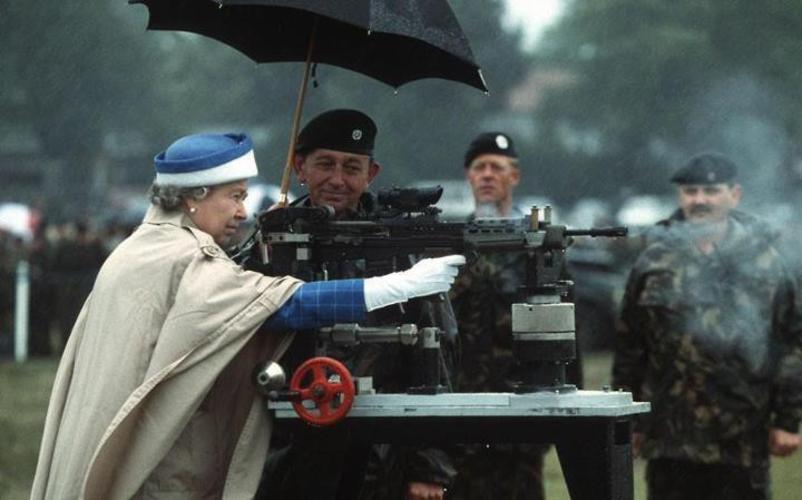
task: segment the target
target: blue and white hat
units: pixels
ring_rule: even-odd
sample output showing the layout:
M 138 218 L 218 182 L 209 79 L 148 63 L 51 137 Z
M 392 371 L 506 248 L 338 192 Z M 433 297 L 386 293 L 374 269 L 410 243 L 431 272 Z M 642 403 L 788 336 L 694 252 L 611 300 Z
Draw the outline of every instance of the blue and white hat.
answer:
M 245 179 L 256 176 L 258 172 L 251 139 L 245 134 L 207 134 L 189 135 L 179 139 L 170 145 L 164 152 L 160 153 L 154 158 L 156 174 L 155 184 L 188 187 L 212 186 Z

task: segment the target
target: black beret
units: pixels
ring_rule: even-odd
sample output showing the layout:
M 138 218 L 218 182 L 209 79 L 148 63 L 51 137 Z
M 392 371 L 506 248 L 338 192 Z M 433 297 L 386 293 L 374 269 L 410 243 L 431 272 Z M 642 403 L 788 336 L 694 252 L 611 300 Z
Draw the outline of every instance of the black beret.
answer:
M 325 112 L 312 119 L 300 132 L 296 145 L 296 152 L 304 154 L 319 148 L 372 156 L 377 129 L 372 119 L 362 112 L 348 109 L 338 109 Z
M 484 154 L 498 154 L 514 158 L 518 158 L 513 141 L 507 134 L 500 132 L 487 132 L 479 135 L 471 142 L 465 156 L 464 167 L 468 168 L 473 160 L 477 157 Z
M 704 153 L 694 156 L 672 176 L 671 182 L 678 184 L 714 184 L 731 182 L 736 176 L 737 172 L 737 168 L 733 161 L 722 155 L 717 153 Z

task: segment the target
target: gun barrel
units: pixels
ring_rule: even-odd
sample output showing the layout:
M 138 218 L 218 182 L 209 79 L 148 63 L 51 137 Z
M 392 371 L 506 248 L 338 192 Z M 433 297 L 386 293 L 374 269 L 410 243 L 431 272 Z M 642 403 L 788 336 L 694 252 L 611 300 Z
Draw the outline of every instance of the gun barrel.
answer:
M 628 235 L 628 227 L 624 226 L 620 226 L 616 227 L 607 227 L 584 229 L 568 229 L 564 232 L 566 236 L 579 236 L 602 237 L 624 237 Z
M 352 323 L 350 324 L 336 324 L 331 327 L 320 328 L 318 332 L 318 339 L 331 342 L 350 345 L 362 343 L 399 343 L 405 345 L 413 345 L 417 342 L 418 336 L 418 330 L 417 325 L 409 323 L 402 324 L 398 326 L 378 327 L 365 327 Z

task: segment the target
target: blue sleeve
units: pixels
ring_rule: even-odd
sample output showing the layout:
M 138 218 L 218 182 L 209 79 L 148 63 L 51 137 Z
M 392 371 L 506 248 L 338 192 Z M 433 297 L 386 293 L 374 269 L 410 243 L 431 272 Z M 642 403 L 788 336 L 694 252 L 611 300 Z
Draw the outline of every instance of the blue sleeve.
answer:
M 265 328 L 302 330 L 332 325 L 336 323 L 355 323 L 363 320 L 366 313 L 364 293 L 364 280 L 360 279 L 346 280 L 320 281 L 304 283 L 295 292 L 265 323 Z

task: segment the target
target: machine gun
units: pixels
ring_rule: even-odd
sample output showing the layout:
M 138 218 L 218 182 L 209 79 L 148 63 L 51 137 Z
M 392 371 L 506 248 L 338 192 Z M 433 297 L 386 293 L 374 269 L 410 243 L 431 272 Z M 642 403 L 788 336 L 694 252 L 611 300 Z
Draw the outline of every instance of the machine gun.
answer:
M 438 189 L 394 189 L 379 193 L 380 210 L 361 220 L 338 221 L 330 208 L 289 207 L 260 214 L 254 244 L 239 255 L 245 266 L 268 274 L 291 274 L 311 281 L 339 277 L 343 261 L 358 261 L 366 277 L 406 269 L 418 258 L 461 252 L 470 259 L 479 254 L 499 252 L 520 255 L 526 269 L 518 303 L 512 305 L 513 353 L 522 370 L 514 393 L 396 393 L 374 394 L 360 390 L 360 383 L 352 381 L 347 369 L 336 361 L 312 357 L 295 371 L 287 392 L 285 375 L 276 363 L 267 363 L 254 372 L 258 385 L 268 396 L 268 407 L 279 421 L 301 433 L 310 425 L 328 425 L 339 422 L 356 442 L 366 444 L 555 443 L 571 498 L 578 500 L 629 500 L 633 498 L 631 423 L 634 415 L 650 411 L 649 403 L 633 402 L 630 393 L 611 391 L 608 386 L 601 391 L 579 390 L 565 383 L 565 366 L 575 355 L 574 308 L 566 299 L 572 283 L 561 280 L 562 263 L 573 236 L 624 236 L 626 228 L 571 229 L 551 223 L 551 210 L 533 207 L 529 215 L 518 219 L 493 219 L 458 222 L 440 221 L 435 205 L 442 191 Z M 404 324 L 366 328 L 359 325 L 338 325 L 320 330 L 317 338 L 336 343 L 392 342 L 436 347 L 437 329 Z
M 289 207 L 262 212 L 258 217 L 259 234 L 245 266 L 269 275 L 292 275 L 308 281 L 342 277 L 342 263 L 360 262 L 364 276 L 373 276 L 406 269 L 417 259 L 456 253 L 464 254 L 470 259 L 485 253 L 500 252 L 522 254 L 525 258 L 525 278 L 520 292 L 521 303 L 512 305 L 513 354 L 523 367 L 523 376 L 516 388 L 516 392 L 530 392 L 541 389 L 571 390 L 576 388 L 565 383 L 565 365 L 575 358 L 574 305 L 564 301 L 573 283 L 561 279 L 565 252 L 575 236 L 625 236 L 628 231 L 624 227 L 581 229 L 571 229 L 551 223 L 551 210 L 534 207 L 528 216 L 516 219 L 481 219 L 465 222 L 440 221 L 435 205 L 442 193 L 442 187 L 424 189 L 396 188 L 381 191 L 378 196 L 378 210 L 363 219 L 342 221 L 334 219 L 330 207 Z M 338 325 L 320 335 L 330 340 L 347 338 L 354 342 L 357 325 Z M 397 324 L 388 329 L 372 331 L 376 338 L 393 339 Z M 437 372 L 432 372 L 426 385 L 436 384 Z M 370 335 L 364 330 L 361 341 L 370 342 Z M 436 340 L 430 346 L 440 347 Z
M 291 207 L 264 212 L 257 217 L 261 239 L 258 243 L 258 262 L 249 260 L 248 267 L 270 274 L 289 274 L 305 280 L 325 280 L 335 274 L 338 263 L 345 261 L 364 261 L 366 276 L 401 270 L 411 267 L 410 257 L 431 257 L 459 253 L 472 257 L 482 253 L 503 252 L 521 252 L 528 255 L 524 294 L 535 295 L 563 289 L 569 284 L 560 282 L 559 277 L 567 247 L 574 236 L 625 236 L 628 231 L 624 227 L 584 229 L 569 229 L 564 226 L 551 224 L 550 208 L 544 208 L 542 221 L 539 209 L 534 206 L 529 216 L 517 219 L 480 219 L 468 222 L 447 222 L 439 220 L 437 207 L 432 206 L 442 194 L 442 187 L 428 189 L 398 188 L 381 191 L 378 196 L 379 210 L 365 218 L 345 221 L 335 220 L 329 207 Z

